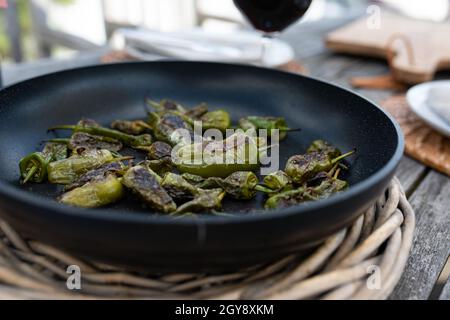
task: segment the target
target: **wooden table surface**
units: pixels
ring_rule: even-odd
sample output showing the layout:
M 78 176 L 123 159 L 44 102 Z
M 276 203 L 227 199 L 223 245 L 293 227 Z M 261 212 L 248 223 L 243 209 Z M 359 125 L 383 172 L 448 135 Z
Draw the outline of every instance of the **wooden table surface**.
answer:
M 412 251 L 403 276 L 390 299 L 450 299 L 449 263 L 450 243 L 450 179 L 446 176 L 435 171 L 410 158 L 405 156 L 398 169 L 397 174 L 405 189 L 412 205 L 416 213 L 417 223 Z M 328 20 L 317 23 L 301 24 L 290 29 L 280 37 L 292 45 L 295 51 L 297 60 L 305 65 L 311 76 L 330 81 L 345 87 L 350 87 L 348 80 L 353 76 L 362 76 L 383 74 L 389 71 L 385 63 L 377 60 L 333 54 L 326 49 L 323 44 L 323 38 L 328 32 L 346 22 L 342 20 Z M 97 64 L 106 49 L 100 49 L 93 52 L 81 54 L 70 60 L 45 60 L 13 66 L 4 66 L 3 71 L 4 84 L 11 84 L 37 75 L 73 67 Z M 390 91 L 356 90 L 361 94 L 377 103 L 396 93 Z

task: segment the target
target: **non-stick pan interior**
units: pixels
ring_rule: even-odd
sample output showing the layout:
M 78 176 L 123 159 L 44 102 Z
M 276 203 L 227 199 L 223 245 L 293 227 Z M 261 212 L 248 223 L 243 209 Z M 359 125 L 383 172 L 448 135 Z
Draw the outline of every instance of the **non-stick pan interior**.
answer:
M 285 116 L 291 128 L 301 128 L 302 132 L 292 133 L 281 144 L 280 169 L 284 168 L 286 160 L 292 155 L 303 152 L 314 139 L 326 139 L 345 151 L 357 149 L 356 156 L 348 159 L 351 169 L 345 173 L 348 181 L 353 186 L 373 175 L 389 162 L 398 146 L 396 128 L 384 113 L 365 100 L 342 89 L 314 80 L 285 73 L 256 68 L 222 64 L 175 62 L 155 63 L 134 63 L 94 67 L 59 73 L 31 80 L 3 90 L 0 95 L 0 180 L 20 190 L 53 201 L 60 191 L 58 187 L 45 184 L 22 187 L 18 182 L 18 162 L 21 157 L 40 148 L 40 142 L 56 136 L 55 133 L 47 133 L 47 128 L 59 124 L 72 124 L 83 118 L 92 118 L 105 125 L 116 119 L 130 119 L 145 118 L 144 97 L 150 97 L 155 100 L 169 98 L 191 107 L 202 102 L 208 103 L 212 109 L 223 108 L 230 112 L 235 122 L 242 116 L 251 115 Z M 253 208 L 261 208 L 262 196 L 251 202 L 226 201 L 225 211 L 245 213 Z M 131 198 L 112 208 L 124 212 L 141 211 L 149 213 Z

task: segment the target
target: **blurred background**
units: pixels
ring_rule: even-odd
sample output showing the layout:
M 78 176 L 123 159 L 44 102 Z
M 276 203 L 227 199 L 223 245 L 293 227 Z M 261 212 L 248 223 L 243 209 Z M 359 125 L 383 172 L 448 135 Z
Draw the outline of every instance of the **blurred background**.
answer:
M 66 58 L 78 53 L 104 48 L 111 44 L 117 30 L 123 28 L 145 28 L 156 31 L 175 32 L 193 29 L 201 29 L 216 33 L 231 33 L 238 29 L 252 30 L 233 4 L 232 0 L 67 0 L 0 0 L 0 6 L 8 6 L 8 10 L 0 9 L 0 54 L 4 64 L 27 62 L 42 58 Z M 333 19 L 341 17 L 351 17 L 363 14 L 371 3 L 382 3 L 406 15 L 416 18 L 437 21 L 449 20 L 450 13 L 450 0 L 390 0 L 378 1 L 356 0 L 314 0 L 310 9 L 300 24 L 323 19 Z

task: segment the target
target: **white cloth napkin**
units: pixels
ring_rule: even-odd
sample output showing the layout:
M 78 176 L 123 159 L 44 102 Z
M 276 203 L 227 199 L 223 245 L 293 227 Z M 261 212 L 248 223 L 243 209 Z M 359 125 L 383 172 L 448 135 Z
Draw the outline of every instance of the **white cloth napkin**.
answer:
M 271 40 L 270 44 L 265 46 L 259 34 L 245 31 L 235 31 L 232 33 L 213 33 L 204 31 L 200 29 L 196 29 L 183 32 L 173 32 L 169 33 L 154 31 L 146 29 L 118 29 L 113 38 L 115 49 L 124 49 L 131 55 L 136 58 L 143 60 L 153 60 L 158 57 L 165 57 L 189 60 L 197 60 L 231 62 L 255 64 L 271 67 L 275 67 L 288 62 L 294 58 L 294 54 L 292 48 L 287 44 L 279 39 Z
M 441 85 L 434 87 L 430 88 L 427 99 L 427 103 L 434 112 L 440 116 L 450 125 L 450 85 Z

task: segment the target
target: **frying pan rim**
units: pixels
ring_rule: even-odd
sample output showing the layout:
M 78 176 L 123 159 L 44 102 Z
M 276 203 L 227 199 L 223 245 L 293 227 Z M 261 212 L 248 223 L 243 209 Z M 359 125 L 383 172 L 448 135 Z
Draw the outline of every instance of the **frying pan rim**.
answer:
M 380 169 L 367 178 L 353 185 L 349 189 L 327 199 L 304 203 L 300 205 L 287 208 L 264 211 L 258 211 L 254 214 L 223 217 L 203 215 L 198 218 L 186 217 L 182 219 L 175 219 L 169 216 L 156 214 L 145 215 L 150 212 L 141 211 L 124 214 L 119 210 L 111 209 L 85 209 L 67 206 L 45 199 L 40 199 L 27 191 L 20 190 L 0 179 L 0 200 L 4 199 L 23 203 L 58 214 L 74 216 L 85 219 L 96 221 L 148 224 L 173 225 L 197 226 L 204 223 L 213 224 L 231 224 L 249 222 L 260 222 L 266 220 L 280 219 L 299 214 L 303 214 L 311 210 L 320 210 L 347 200 L 379 183 L 388 175 L 394 171 L 403 156 L 404 148 L 404 138 L 399 125 L 395 119 L 375 103 L 359 94 L 340 85 L 331 83 L 317 78 L 268 68 L 235 63 L 204 62 L 200 61 L 165 60 L 159 61 L 136 61 L 87 66 L 67 69 L 38 76 L 1 88 L 0 93 L 19 85 L 23 85 L 29 82 L 34 82 L 40 79 L 55 76 L 94 69 L 99 69 L 138 64 L 152 65 L 165 64 L 196 64 L 214 67 L 231 67 L 243 69 L 264 70 L 268 72 L 304 78 L 308 81 L 316 82 L 323 86 L 329 86 L 337 88 L 357 97 L 370 104 L 381 112 L 393 126 L 396 134 L 397 144 L 395 151 L 386 164 Z

